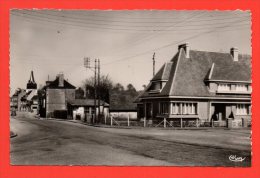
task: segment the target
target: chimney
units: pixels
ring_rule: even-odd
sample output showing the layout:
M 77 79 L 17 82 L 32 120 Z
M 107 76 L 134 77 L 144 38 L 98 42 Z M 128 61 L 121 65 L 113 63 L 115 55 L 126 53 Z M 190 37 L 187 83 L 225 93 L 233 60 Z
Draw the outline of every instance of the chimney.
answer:
M 64 74 L 60 73 L 58 76 L 59 80 L 58 78 L 59 81 L 58 86 L 60 87 L 64 87 Z
M 234 61 L 238 61 L 238 48 L 234 47 L 230 49 L 230 53 L 232 56 Z
M 190 50 L 189 43 L 187 42 L 178 46 L 178 50 L 181 50 L 179 49 L 183 48 L 185 52 L 185 56 L 186 58 L 190 58 Z

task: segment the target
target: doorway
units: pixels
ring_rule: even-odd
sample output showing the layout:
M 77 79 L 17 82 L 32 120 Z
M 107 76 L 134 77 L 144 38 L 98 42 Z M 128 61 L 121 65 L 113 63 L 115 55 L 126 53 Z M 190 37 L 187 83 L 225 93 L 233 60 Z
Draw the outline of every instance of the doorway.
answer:
M 145 112 L 146 119 L 151 119 L 152 117 L 152 103 L 146 103 Z
M 226 120 L 226 105 L 221 103 L 217 103 L 219 104 L 214 104 L 215 108 L 215 112 L 213 114 L 212 119 L 216 121 L 221 121 Z

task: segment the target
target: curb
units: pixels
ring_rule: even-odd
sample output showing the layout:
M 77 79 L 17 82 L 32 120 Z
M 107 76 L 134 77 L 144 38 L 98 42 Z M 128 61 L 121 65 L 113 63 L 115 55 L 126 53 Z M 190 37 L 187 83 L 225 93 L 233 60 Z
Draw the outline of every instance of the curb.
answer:
M 17 136 L 17 134 L 12 131 L 10 131 L 10 138 L 13 138 Z

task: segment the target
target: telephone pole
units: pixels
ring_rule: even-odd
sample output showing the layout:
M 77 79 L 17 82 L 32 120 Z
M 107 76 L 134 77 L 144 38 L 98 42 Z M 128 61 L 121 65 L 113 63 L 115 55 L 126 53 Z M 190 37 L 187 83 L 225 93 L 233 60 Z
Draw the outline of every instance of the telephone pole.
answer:
M 97 59 L 95 59 L 95 65 L 94 70 L 95 68 L 94 73 L 95 71 L 94 80 L 94 119 L 93 123 L 97 122 L 96 121 L 96 99 L 97 95 L 96 84 L 96 80 L 97 76 L 96 78 L 97 72 Z
M 98 122 L 100 118 L 100 61 L 98 58 L 98 88 L 97 86 L 98 90 Z
M 153 56 L 152 60 L 153 58 L 153 77 L 155 74 L 155 52 L 154 52 Z

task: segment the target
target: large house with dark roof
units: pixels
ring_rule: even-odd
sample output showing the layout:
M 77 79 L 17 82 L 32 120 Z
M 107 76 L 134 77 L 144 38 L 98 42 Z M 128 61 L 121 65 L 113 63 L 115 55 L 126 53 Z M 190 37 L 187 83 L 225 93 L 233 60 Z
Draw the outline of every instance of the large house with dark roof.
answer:
M 227 118 L 231 118 L 234 120 L 239 120 L 244 119 L 250 121 L 251 117 L 251 57 L 247 55 L 242 55 L 238 54 L 238 49 L 232 47 L 229 53 L 211 52 L 191 50 L 187 43 L 179 45 L 177 54 L 173 57 L 171 61 L 165 63 L 154 76 L 145 90 L 137 99 L 139 116 L 151 120 L 166 118 L 170 120 L 194 120 L 198 119 L 202 121 L 226 121 Z

